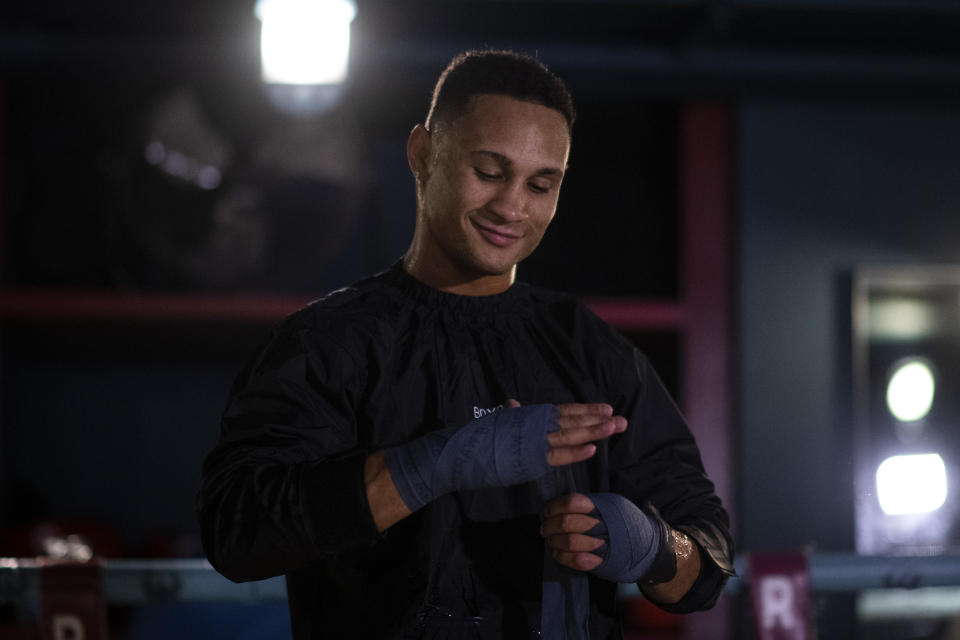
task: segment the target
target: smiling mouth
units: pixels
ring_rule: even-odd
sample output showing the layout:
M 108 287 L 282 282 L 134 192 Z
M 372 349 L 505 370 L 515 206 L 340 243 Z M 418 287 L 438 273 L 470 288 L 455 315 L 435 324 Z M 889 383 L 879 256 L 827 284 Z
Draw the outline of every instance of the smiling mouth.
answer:
M 472 220 L 470 221 L 474 226 L 487 241 L 492 244 L 499 247 L 507 247 L 520 239 L 520 235 L 505 233 L 495 228 L 482 225 Z

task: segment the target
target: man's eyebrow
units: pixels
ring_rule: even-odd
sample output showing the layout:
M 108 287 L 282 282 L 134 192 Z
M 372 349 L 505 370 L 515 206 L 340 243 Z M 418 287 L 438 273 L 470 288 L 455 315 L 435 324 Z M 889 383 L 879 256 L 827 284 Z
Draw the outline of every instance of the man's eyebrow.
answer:
M 471 152 L 471 155 L 480 155 L 490 157 L 505 167 L 509 168 L 513 166 L 513 161 L 509 158 L 501 153 L 489 150 L 482 149 Z M 542 176 L 563 176 L 564 170 L 560 168 L 550 167 L 545 167 L 537 171 L 535 175 Z

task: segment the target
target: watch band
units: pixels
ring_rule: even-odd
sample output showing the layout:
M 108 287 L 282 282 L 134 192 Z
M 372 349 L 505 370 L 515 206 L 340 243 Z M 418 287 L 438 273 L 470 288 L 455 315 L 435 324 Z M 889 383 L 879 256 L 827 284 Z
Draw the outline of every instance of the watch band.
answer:
M 650 517 L 657 523 L 661 530 L 661 544 L 650 567 L 639 580 L 640 584 L 650 585 L 668 582 L 676 576 L 677 570 L 677 542 L 689 541 L 684 535 L 681 539 L 682 534 L 672 529 L 660 516 L 656 508 L 648 504 L 645 510 Z

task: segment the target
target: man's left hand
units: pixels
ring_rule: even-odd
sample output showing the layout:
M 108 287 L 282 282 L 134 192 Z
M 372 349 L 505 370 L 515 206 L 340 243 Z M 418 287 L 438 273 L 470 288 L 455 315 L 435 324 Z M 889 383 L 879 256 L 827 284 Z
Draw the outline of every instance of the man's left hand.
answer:
M 544 509 L 540 532 L 545 538 L 552 551 L 554 558 L 559 564 L 582 571 L 589 571 L 601 564 L 602 558 L 592 552 L 604 544 L 603 539 L 585 534 L 598 524 L 599 520 L 588 515 L 596 506 L 586 495 L 575 493 L 557 497 L 547 503 Z
M 670 581 L 676 574 L 677 565 L 669 527 L 655 516 L 646 513 L 629 500 L 619 494 L 608 493 L 570 494 L 551 501 L 547 504 L 544 523 L 541 530 L 552 550 L 557 562 L 572 568 L 587 571 L 603 579 L 620 583 L 636 582 L 642 579 L 651 584 Z

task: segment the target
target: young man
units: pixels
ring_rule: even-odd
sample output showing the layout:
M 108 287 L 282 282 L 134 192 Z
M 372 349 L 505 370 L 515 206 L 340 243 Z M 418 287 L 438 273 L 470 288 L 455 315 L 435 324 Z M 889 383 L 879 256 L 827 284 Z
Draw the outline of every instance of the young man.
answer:
M 683 612 L 712 606 L 732 568 L 727 516 L 704 472 L 694 440 L 644 356 L 572 298 L 515 282 L 516 265 L 535 249 L 554 214 L 570 147 L 574 108 L 564 84 L 536 60 L 507 52 L 475 52 L 457 57 L 439 79 L 427 121 L 411 131 L 406 152 L 416 183 L 418 221 L 405 258 L 386 271 L 329 295 L 288 318 L 234 386 L 222 423 L 220 443 L 207 459 L 198 504 L 206 552 L 215 568 L 235 581 L 286 574 L 295 638 L 421 638 L 619 638 L 615 610 L 617 582 L 637 582 L 648 597 L 667 610 Z

